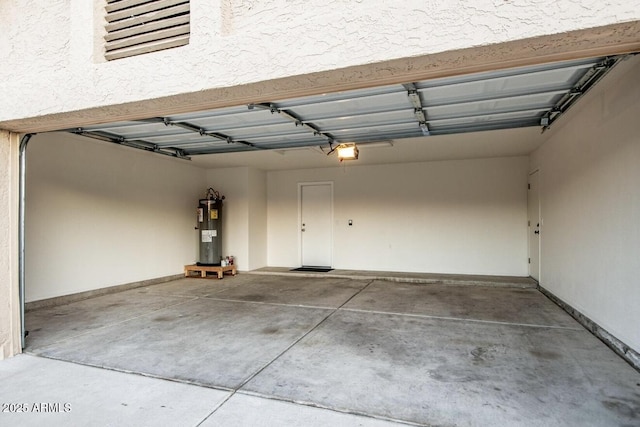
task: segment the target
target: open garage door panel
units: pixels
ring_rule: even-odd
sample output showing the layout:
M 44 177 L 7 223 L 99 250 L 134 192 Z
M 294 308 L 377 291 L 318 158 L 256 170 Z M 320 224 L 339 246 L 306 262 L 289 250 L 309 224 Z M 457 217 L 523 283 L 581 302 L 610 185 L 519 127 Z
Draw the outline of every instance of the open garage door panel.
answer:
M 367 143 L 408 138 L 538 126 L 543 130 L 550 126 L 623 57 L 617 56 L 586 59 L 443 78 L 289 99 L 265 100 L 251 104 L 163 117 L 150 117 L 142 120 L 111 123 L 67 130 L 74 133 L 158 153 L 179 157 L 221 153 L 320 146 L 330 151 L 341 142 Z

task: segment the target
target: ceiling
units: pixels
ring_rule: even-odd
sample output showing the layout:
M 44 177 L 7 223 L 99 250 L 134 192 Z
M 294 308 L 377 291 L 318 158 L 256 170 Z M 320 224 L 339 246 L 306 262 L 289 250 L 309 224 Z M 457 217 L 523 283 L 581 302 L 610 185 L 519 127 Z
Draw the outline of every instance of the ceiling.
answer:
M 273 101 L 164 117 L 152 117 L 142 120 L 111 123 L 68 130 L 73 133 L 175 157 L 191 157 L 197 165 L 206 167 L 253 166 L 265 169 L 279 169 L 295 160 L 296 167 L 335 166 L 336 159 L 328 159 L 326 155 L 339 143 L 354 142 L 360 146 L 360 162 L 367 163 L 439 160 L 458 157 L 463 150 L 466 158 L 527 154 L 542 142 L 541 131 L 550 126 L 616 63 L 621 57 L 599 57 L 586 59 L 458 76 L 289 99 L 277 99 Z

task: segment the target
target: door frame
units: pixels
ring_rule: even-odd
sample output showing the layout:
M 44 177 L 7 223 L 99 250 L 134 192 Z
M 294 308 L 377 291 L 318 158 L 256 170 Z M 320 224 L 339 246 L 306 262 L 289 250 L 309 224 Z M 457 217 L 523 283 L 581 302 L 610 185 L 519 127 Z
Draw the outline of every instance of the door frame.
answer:
M 528 189 L 527 192 L 527 219 L 528 223 L 527 230 L 527 250 L 529 262 L 528 263 L 528 270 L 529 276 L 540 283 L 541 279 L 541 266 L 542 232 L 538 236 L 538 252 L 537 257 L 538 263 L 537 280 L 532 275 L 532 266 L 530 262 L 531 256 L 531 230 L 533 226 L 532 220 L 529 216 L 530 212 L 529 198 L 530 184 L 531 184 L 530 180 L 533 175 L 537 173 L 537 214 L 540 226 L 538 227 L 541 231 L 543 224 L 541 212 L 540 187 L 540 169 L 536 168 L 528 173 L 527 178 Z
M 330 265 L 327 267 L 333 267 L 334 237 L 334 181 L 306 181 L 304 182 L 298 182 L 298 216 L 297 220 L 298 252 L 298 262 L 299 266 L 303 266 L 302 235 L 302 192 L 304 186 L 328 185 L 330 188 L 330 222 L 331 226 L 330 235 Z

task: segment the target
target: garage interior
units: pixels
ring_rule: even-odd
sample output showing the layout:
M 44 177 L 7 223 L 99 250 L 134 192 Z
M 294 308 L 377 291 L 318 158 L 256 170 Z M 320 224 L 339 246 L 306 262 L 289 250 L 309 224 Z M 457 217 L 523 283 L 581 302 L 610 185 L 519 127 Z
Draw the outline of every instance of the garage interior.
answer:
M 34 135 L 28 147 L 26 209 L 26 352 L 49 358 L 212 388 L 222 392 L 203 425 L 223 423 L 236 402 L 264 399 L 265 405 L 290 404 L 357 417 L 358 422 L 421 425 L 551 425 L 634 425 L 640 417 L 640 374 L 632 367 L 640 347 L 640 332 L 633 320 L 638 301 L 639 227 L 628 228 L 638 216 L 638 133 L 640 56 L 596 58 L 261 103 L 129 122 L 107 123 Z M 219 280 L 179 279 L 183 266 L 197 261 L 194 207 L 208 186 L 224 193 L 223 252 L 236 258 L 240 275 Z M 323 253 L 333 273 L 298 275 L 287 270 L 306 264 L 300 200 L 305 185 L 330 185 L 329 251 Z M 340 162 L 330 150 L 344 141 L 359 145 L 359 160 Z M 609 344 L 610 348 L 559 307 L 565 308 Z M 531 184 L 538 204 L 532 207 Z

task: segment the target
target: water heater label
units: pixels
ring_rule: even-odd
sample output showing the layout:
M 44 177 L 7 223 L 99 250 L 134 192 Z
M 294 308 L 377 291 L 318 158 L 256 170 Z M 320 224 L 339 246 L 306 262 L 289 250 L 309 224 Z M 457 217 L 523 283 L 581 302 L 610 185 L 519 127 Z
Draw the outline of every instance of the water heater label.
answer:
M 203 222 L 203 210 L 202 208 L 198 208 L 197 210 L 198 218 L 199 222 Z
M 212 209 L 210 212 L 210 217 L 212 220 L 217 219 L 218 219 L 218 210 L 216 209 Z
M 217 230 L 201 230 L 201 242 L 206 243 L 211 242 L 213 241 L 213 237 L 217 237 Z

